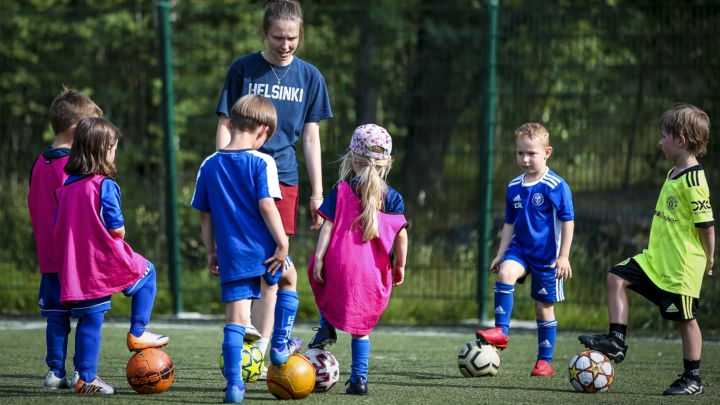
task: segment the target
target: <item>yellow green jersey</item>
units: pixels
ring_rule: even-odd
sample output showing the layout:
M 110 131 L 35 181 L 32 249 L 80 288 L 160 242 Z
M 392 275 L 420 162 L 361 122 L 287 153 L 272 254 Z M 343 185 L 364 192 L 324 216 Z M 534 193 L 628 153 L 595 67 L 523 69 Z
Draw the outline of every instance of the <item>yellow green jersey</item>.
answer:
M 654 213 L 648 248 L 634 258 L 650 279 L 661 289 L 673 293 L 698 298 L 707 261 L 705 252 L 698 234 L 698 228 L 714 227 L 714 221 L 710 203 L 708 184 L 701 166 L 697 165 L 687 169 L 678 174 L 673 174 L 675 168 L 670 171 L 661 191 Z

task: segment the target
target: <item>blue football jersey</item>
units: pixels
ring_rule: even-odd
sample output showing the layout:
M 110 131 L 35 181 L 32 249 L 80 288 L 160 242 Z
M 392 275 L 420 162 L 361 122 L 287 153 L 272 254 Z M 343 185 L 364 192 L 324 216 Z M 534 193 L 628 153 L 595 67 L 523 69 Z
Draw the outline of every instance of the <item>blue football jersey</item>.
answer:
M 570 221 L 574 219 L 574 212 L 572 202 L 572 197 L 568 184 L 548 168 L 546 172 L 538 181 L 531 183 L 524 183 L 525 173 L 511 181 L 508 186 L 506 201 L 506 217 L 505 222 L 514 224 L 514 230 L 513 243 L 517 245 L 528 261 L 539 267 L 549 267 L 556 259 L 559 252 L 562 225 L 560 221 Z

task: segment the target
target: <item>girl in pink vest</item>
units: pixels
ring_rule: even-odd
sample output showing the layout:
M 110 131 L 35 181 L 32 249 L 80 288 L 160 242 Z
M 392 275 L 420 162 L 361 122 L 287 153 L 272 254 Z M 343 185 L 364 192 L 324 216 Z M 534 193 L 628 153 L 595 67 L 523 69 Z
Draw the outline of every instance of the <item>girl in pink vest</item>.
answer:
M 125 241 L 124 219 L 120 207 L 120 189 L 113 179 L 118 175 L 113 161 L 121 133 L 105 119 L 90 117 L 79 120 L 65 172 L 69 177 L 55 193 L 58 206 L 54 236 L 54 249 L 60 283 L 60 301 L 71 309 L 72 317 L 78 319 L 76 342 L 77 373 L 72 380 L 77 394 L 115 394 L 115 389 L 96 376 L 98 364 L 101 336 L 100 329 L 106 312 L 110 309 L 111 295 L 119 292 L 132 297 L 130 331 L 127 336 L 128 349 L 134 351 L 167 345 L 169 338 L 146 330 L 157 290 L 154 266 L 139 254 L 135 253 Z
M 322 348 L 337 341 L 336 328 L 352 334 L 352 371 L 346 394 L 367 395 L 367 375 L 370 346 L 369 335 L 388 303 L 392 288 L 403 283 L 407 249 L 407 222 L 403 214 L 404 206 L 402 196 L 384 182 L 392 164 L 391 152 L 392 146 L 391 137 L 384 128 L 371 124 L 358 127 L 353 134 L 349 151 L 341 160 L 340 179 L 317 212 L 327 220 L 322 227 L 316 251 L 309 264 L 309 278 L 321 316 L 319 331 L 309 344 L 309 348 Z M 351 181 L 344 182 L 352 170 L 357 175 Z

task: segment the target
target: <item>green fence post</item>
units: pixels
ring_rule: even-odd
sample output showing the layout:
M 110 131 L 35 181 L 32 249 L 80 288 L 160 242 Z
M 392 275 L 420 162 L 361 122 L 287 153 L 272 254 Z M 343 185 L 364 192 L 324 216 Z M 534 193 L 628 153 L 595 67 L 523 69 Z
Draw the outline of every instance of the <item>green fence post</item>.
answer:
M 494 142 L 495 96 L 495 70 L 498 0 L 489 0 L 485 6 L 485 20 L 483 76 L 482 115 L 480 133 L 480 141 L 481 147 L 479 172 L 480 180 L 478 239 L 477 290 L 478 316 L 481 323 L 487 319 L 486 313 L 488 280 L 488 270 L 490 262 L 490 247 L 492 223 L 491 215 Z
M 164 132 L 165 176 L 166 226 L 167 248 L 171 294 L 173 298 L 173 310 L 176 315 L 183 312 L 183 305 L 180 270 L 177 189 L 177 179 L 175 149 L 173 84 L 172 51 L 169 14 L 171 5 L 167 2 L 162 1 L 156 3 L 158 15 L 159 62 L 162 81 L 162 110 L 161 119 Z

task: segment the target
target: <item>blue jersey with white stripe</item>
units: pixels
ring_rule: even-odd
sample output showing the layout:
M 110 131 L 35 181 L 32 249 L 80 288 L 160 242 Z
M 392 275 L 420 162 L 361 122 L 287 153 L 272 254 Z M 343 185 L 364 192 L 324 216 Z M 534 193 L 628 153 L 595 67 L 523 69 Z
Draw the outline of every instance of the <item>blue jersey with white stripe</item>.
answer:
M 525 173 L 511 181 L 508 186 L 506 201 L 506 217 L 505 222 L 514 224 L 514 230 L 513 243 L 517 245 L 527 260 L 539 267 L 548 267 L 555 261 L 559 252 L 562 222 L 574 220 L 574 213 L 570 189 L 566 182 L 548 168 L 544 175 L 538 180 L 532 183 L 524 183 Z

